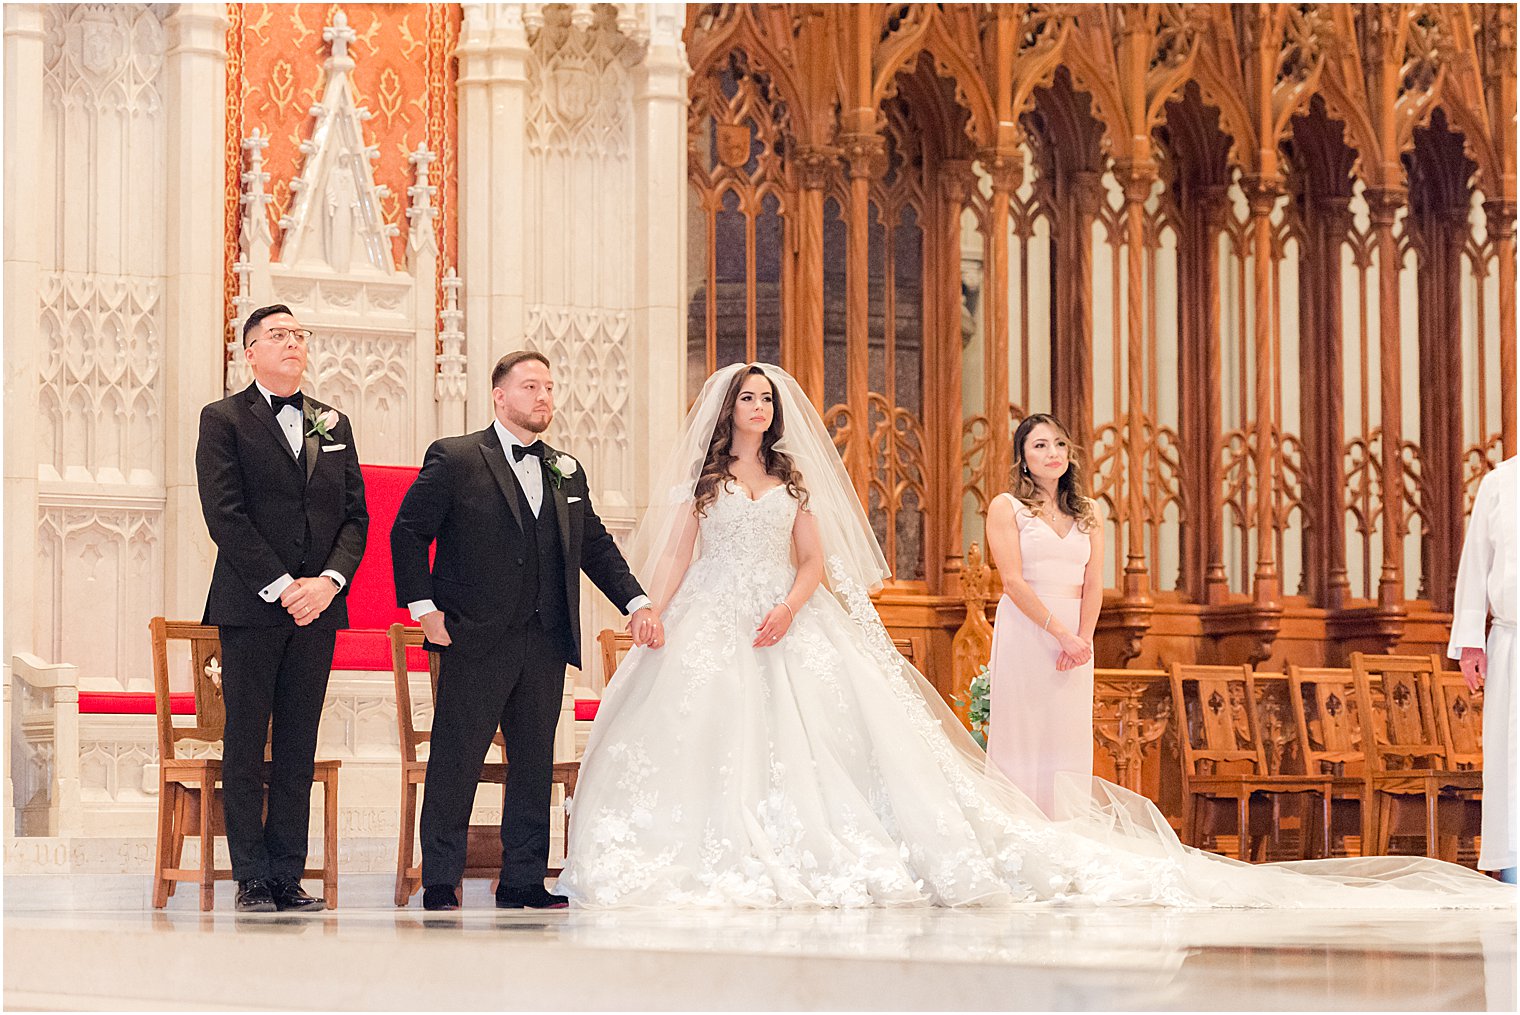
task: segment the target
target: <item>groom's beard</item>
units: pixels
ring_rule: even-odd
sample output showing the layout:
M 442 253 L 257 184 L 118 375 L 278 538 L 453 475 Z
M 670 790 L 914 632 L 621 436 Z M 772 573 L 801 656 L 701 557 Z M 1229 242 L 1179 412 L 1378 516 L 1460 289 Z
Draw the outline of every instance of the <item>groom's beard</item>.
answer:
M 552 410 L 525 414 L 508 409 L 504 412 L 510 424 L 536 434 L 540 434 L 547 429 L 552 421 L 553 415 Z

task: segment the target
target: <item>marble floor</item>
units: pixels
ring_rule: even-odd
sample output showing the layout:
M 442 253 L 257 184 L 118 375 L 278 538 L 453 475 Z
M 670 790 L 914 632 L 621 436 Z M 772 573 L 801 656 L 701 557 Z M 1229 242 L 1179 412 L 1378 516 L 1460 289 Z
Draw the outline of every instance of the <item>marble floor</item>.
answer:
M 1516 921 L 1514 912 L 1184 912 L 1155 909 L 1031 909 L 1012 911 L 877 910 L 844 912 L 497 912 L 484 882 L 469 882 L 460 913 L 434 914 L 389 905 L 389 879 L 372 874 L 344 877 L 342 909 L 311 916 L 234 916 L 229 885 L 218 885 L 217 911 L 201 914 L 186 888 L 162 912 L 150 909 L 145 876 L 10 876 L 4 884 L 4 1002 L 6 1009 L 163 1010 L 270 1009 L 761 1010 L 1515 1010 Z

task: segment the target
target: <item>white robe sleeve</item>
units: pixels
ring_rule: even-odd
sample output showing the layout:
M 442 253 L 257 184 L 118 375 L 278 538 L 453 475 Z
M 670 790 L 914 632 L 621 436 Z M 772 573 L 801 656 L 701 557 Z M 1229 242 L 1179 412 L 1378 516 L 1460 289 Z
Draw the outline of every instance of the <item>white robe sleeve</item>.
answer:
M 1493 564 L 1493 541 L 1489 530 L 1496 504 L 1495 485 L 1486 477 L 1478 489 L 1463 545 L 1455 587 L 1452 627 L 1447 654 L 1449 658 L 1460 659 L 1463 648 L 1483 648 L 1486 642 L 1485 629 L 1489 611 L 1487 589 L 1489 572 Z

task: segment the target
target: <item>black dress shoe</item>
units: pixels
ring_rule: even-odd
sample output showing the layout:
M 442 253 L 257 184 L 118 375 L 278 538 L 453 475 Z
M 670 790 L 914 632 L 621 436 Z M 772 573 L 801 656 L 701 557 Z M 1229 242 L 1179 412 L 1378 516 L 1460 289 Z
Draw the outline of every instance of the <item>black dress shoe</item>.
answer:
M 423 909 L 430 911 L 451 911 L 460 909 L 458 898 L 455 889 L 451 886 L 426 886 L 423 891 Z
M 235 902 L 236 911 L 242 913 L 271 913 L 276 911 L 277 907 L 273 894 L 273 883 L 270 879 L 254 878 L 238 882 L 238 889 Z
M 297 879 L 278 879 L 273 882 L 272 893 L 273 900 L 279 912 L 315 910 L 325 905 L 325 899 L 312 896 L 305 891 Z
M 503 909 L 529 908 L 534 909 L 560 909 L 567 908 L 569 904 L 568 898 L 548 892 L 542 885 L 531 885 L 523 887 L 509 887 L 502 885 L 495 892 L 496 908 Z

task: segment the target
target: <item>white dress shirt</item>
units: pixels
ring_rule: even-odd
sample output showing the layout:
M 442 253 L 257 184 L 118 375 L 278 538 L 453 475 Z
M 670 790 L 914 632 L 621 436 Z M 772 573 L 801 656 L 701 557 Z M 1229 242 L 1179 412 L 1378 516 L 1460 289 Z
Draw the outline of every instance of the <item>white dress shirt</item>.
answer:
M 494 419 L 493 424 L 509 466 L 515 474 L 529 508 L 535 518 L 539 517 L 544 499 L 542 459 L 536 455 L 524 455 L 519 459 L 512 449 L 516 447 L 528 447 L 540 442 L 536 441 L 526 445 L 501 423 L 499 419 Z M 438 609 L 431 599 L 425 599 L 408 603 L 409 611 L 414 619 L 419 620 L 425 615 Z M 631 614 L 651 604 L 647 595 L 639 595 L 626 604 L 625 612 Z
M 293 405 L 285 404 L 276 415 L 276 420 L 284 432 L 293 456 L 298 458 L 303 438 L 303 413 Z M 294 582 L 294 578 L 287 572 L 259 591 L 258 595 L 267 602 L 276 602 L 288 586 Z M 341 593 L 346 583 L 345 577 L 334 569 L 325 569 L 320 576 L 332 578 Z M 254 386 L 272 408 L 272 392 L 256 381 Z

